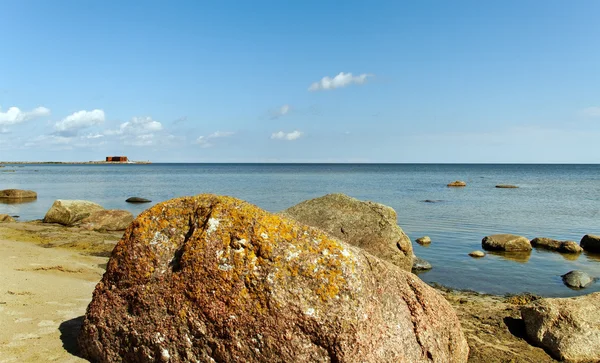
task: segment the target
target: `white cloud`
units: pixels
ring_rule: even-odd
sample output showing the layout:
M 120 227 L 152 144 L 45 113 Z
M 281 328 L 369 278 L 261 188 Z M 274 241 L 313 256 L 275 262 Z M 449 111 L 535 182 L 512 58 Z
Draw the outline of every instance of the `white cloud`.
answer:
M 16 124 L 36 118 L 50 115 L 50 109 L 43 107 L 38 107 L 30 111 L 22 111 L 16 107 L 10 107 L 6 112 L 2 112 L 0 108 L 0 125 L 7 126 Z
M 593 107 L 589 107 L 582 110 L 581 109 L 581 114 L 585 116 L 592 117 L 600 117 L 600 107 L 594 106 Z
M 297 139 L 300 138 L 303 134 L 303 132 L 297 130 L 292 132 L 288 133 L 281 131 L 274 133 L 271 135 L 271 139 L 284 140 L 292 141 Z
M 213 143 L 209 140 L 213 139 L 227 137 L 231 136 L 235 133 L 233 132 L 227 132 L 217 131 L 207 136 L 200 136 L 196 139 L 195 143 L 199 145 L 204 148 L 207 148 L 213 146 Z
M 327 76 L 322 78 L 320 81 L 312 83 L 308 89 L 309 91 L 330 90 L 337 88 L 345 87 L 352 84 L 362 84 L 366 83 L 368 77 L 373 76 L 368 74 L 362 74 L 357 76 L 353 76 L 352 73 L 347 73 L 341 72 L 336 76 L 332 78 Z
M 83 110 L 74 113 L 68 116 L 55 124 L 55 129 L 61 132 L 70 132 L 75 131 L 103 123 L 105 120 L 105 116 L 104 111 L 99 109 L 94 109 L 96 110 L 88 111 Z
M 280 117 L 284 116 L 290 112 L 292 108 L 291 107 L 289 104 L 286 104 L 277 109 L 270 111 L 271 117 L 271 119 L 276 119 Z
M 146 134 L 151 133 L 162 130 L 163 128 L 161 123 L 152 119 L 151 117 L 134 117 L 129 121 L 121 124 L 119 128 L 115 133 L 118 134 L 128 134 L 132 135 L 141 134 Z

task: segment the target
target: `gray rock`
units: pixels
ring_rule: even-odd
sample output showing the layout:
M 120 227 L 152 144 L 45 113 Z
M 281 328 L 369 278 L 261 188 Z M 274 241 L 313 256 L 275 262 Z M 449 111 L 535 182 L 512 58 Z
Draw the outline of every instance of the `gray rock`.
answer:
M 322 197 L 302 202 L 280 213 L 282 215 L 308 225 L 322 230 L 352 245 L 359 247 L 372 254 L 393 263 L 406 271 L 411 271 L 413 250 L 411 241 L 397 223 L 397 214 L 391 207 L 368 201 L 361 201 L 343 194 L 330 194 Z
M 131 203 L 150 203 L 151 201 L 151 200 L 139 197 L 131 197 L 127 199 L 126 202 Z
M 511 189 L 519 188 L 518 186 L 505 184 L 500 184 L 495 186 L 496 188 Z
M 579 253 L 583 251 L 583 250 L 576 242 L 572 241 L 560 241 L 548 238 L 542 237 L 538 237 L 531 240 L 531 245 L 536 248 L 540 248 L 559 252 L 564 253 Z
M 535 343 L 550 353 L 555 359 L 572 363 L 595 362 L 600 362 L 600 303 L 600 293 L 593 294 L 570 298 L 547 298 L 538 300 L 521 308 L 521 315 L 524 321 L 527 336 Z
M 429 236 L 424 236 L 419 238 L 418 239 L 417 237 L 416 242 L 422 245 L 429 244 L 431 243 L 431 240 Z
M 432 265 L 427 261 L 423 259 L 416 256 L 413 256 L 413 262 L 412 271 L 424 271 L 432 269 Z
M 600 253 L 600 236 L 599 236 L 588 234 L 583 237 L 580 242 L 580 246 L 586 251 L 597 253 Z
M 564 284 L 572 288 L 584 288 L 591 284 L 593 280 L 588 274 L 582 271 L 578 270 L 568 272 L 567 274 L 561 276 Z
M 43 220 L 44 223 L 56 223 L 68 226 L 73 226 L 78 222 L 90 216 L 93 212 L 103 210 L 103 207 L 93 202 L 81 200 L 56 200 L 46 214 Z
M 467 363 L 469 349 L 456 314 L 444 297 L 416 276 L 362 250 L 332 237 L 323 231 L 265 211 L 237 199 L 206 194 L 170 200 L 145 211 L 134 221 L 115 248 L 88 307 L 78 339 L 81 355 L 93 362 L 248 362 L 361 362 Z
M 530 241 L 526 237 L 509 234 L 499 234 L 487 236 L 482 239 L 482 246 L 484 250 L 499 251 L 515 252 L 520 251 L 531 251 L 532 247 Z
M 469 253 L 469 256 L 473 257 L 480 258 L 485 256 L 485 253 L 481 251 L 477 250 L 476 250 Z
M 457 181 L 452 182 L 446 185 L 449 187 L 464 187 L 466 186 L 466 182 L 457 180 Z

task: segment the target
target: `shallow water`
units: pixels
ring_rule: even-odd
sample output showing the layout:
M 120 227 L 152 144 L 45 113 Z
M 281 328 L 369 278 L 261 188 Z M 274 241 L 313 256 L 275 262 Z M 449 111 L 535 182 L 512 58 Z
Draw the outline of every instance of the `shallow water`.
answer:
M 209 192 L 234 196 L 248 201 L 270 211 L 279 211 L 304 200 L 335 192 L 341 192 L 360 199 L 377 201 L 392 206 L 398 213 L 398 223 L 413 240 L 427 234 L 434 242 L 427 248 L 414 243 L 415 254 L 429 261 L 435 268 L 419 275 L 423 280 L 460 288 L 495 294 L 529 292 L 549 296 L 573 296 L 600 290 L 600 282 L 580 291 L 571 290 L 562 284 L 560 275 L 575 269 L 580 269 L 600 278 L 600 255 L 582 254 L 576 257 L 536 249 L 528 255 L 489 254 L 481 259 L 473 259 L 466 254 L 481 247 L 481 240 L 486 234 L 511 233 L 523 235 L 529 238 L 542 237 L 579 241 L 584 234 L 600 234 L 600 165 L 568 165 L 350 164 L 150 164 L 141 165 L 8 165 L 0 170 L 15 170 L 15 172 L 0 172 L 0 189 L 14 188 L 35 190 L 38 194 L 38 201 L 22 204 L 0 204 L 0 212 L 20 216 L 20 220 L 41 219 L 55 199 L 81 199 L 94 201 L 108 208 L 126 209 L 137 214 L 157 202 L 175 197 Z M 151 204 L 134 205 L 124 202 L 129 196 L 139 196 L 154 200 Z M 456 179 L 467 181 L 466 188 L 447 188 L 446 184 Z M 516 184 L 519 189 L 497 189 L 496 184 Z M 425 199 L 442 201 L 435 203 L 424 203 Z

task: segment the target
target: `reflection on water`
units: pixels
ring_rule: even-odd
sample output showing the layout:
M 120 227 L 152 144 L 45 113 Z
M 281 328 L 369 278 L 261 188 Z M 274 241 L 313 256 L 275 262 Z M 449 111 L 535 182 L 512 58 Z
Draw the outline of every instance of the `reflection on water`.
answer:
M 587 251 L 584 251 L 583 253 L 586 257 L 588 260 L 596 262 L 600 262 L 600 254 L 596 253 L 592 253 Z
M 506 260 L 511 261 L 522 263 L 527 263 L 529 260 L 531 256 L 531 252 L 513 252 L 493 251 L 487 251 L 487 254 L 497 256 L 501 258 Z
M 0 204 L 23 204 L 36 202 L 37 199 L 35 198 L 0 198 Z
M 560 256 L 569 261 L 575 261 L 580 257 L 581 253 L 559 253 Z

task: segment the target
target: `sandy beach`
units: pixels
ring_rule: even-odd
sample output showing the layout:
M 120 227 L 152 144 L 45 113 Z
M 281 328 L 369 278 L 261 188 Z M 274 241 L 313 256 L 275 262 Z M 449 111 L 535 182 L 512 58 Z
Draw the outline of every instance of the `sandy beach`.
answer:
M 0 293 L 0 362 L 32 362 L 47 361 L 68 362 L 85 361 L 77 356 L 76 337 L 87 306 L 91 300 L 93 289 L 102 276 L 110 251 L 121 236 L 120 232 L 102 233 L 34 222 L 0 224 L 0 273 L 2 283 Z M 541 349 L 528 344 L 524 339 L 518 306 L 532 299 L 527 296 L 503 297 L 448 289 L 437 286 L 438 290 L 456 310 L 470 347 L 470 362 L 554 362 L 552 358 Z

